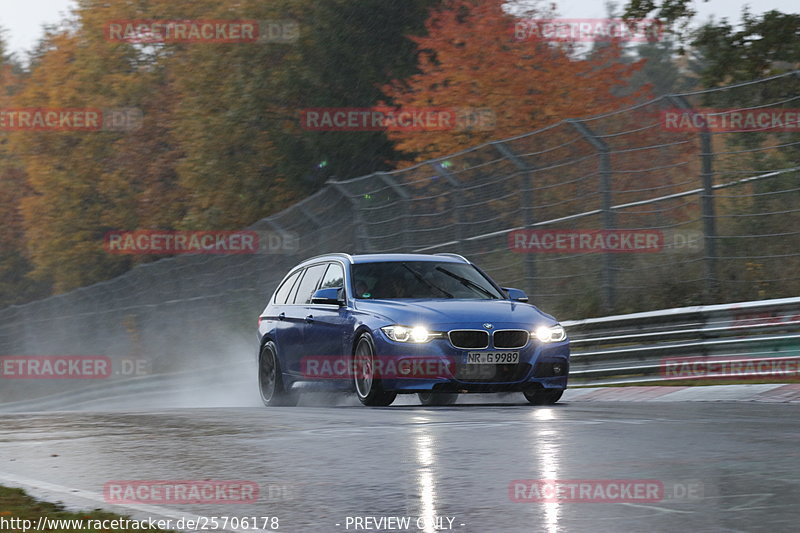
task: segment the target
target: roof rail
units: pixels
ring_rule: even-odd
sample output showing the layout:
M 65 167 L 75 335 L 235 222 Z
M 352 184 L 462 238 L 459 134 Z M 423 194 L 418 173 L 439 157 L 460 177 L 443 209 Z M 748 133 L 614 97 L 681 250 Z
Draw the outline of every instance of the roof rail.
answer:
M 339 253 L 333 252 L 335 253 L 331 253 L 323 254 L 319 255 L 308 258 L 301 262 L 304 263 L 313 260 L 325 257 L 342 257 L 348 260 L 348 262 L 352 264 L 353 260 L 351 255 L 346 253 Z
M 445 256 L 452 257 L 459 259 L 460 259 L 466 263 L 471 263 L 466 258 L 461 255 L 453 253 L 437 253 L 433 255 L 441 256 Z

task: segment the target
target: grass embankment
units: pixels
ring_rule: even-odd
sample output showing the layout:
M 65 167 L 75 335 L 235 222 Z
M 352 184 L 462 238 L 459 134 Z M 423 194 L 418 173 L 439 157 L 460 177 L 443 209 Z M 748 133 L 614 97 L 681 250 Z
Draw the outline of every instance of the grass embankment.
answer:
M 164 532 L 160 529 L 147 528 L 145 521 L 142 528 L 129 527 L 125 528 L 101 527 L 105 525 L 111 525 L 115 519 L 120 526 L 131 519 L 123 515 L 119 515 L 97 509 L 90 511 L 73 512 L 67 511 L 60 505 L 36 500 L 20 489 L 0 486 L 0 533 L 56 532 L 104 533 L 113 532 Z M 44 527 L 36 529 L 40 522 L 40 518 L 44 518 L 41 523 Z

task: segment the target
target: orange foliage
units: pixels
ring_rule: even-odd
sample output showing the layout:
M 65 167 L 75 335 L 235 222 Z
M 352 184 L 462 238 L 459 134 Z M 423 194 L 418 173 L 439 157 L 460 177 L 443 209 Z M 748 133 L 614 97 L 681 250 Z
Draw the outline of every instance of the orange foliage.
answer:
M 628 63 L 622 62 L 619 44 L 611 44 L 596 51 L 590 59 L 578 59 L 569 45 L 537 41 L 515 41 L 512 31 L 516 18 L 503 10 L 504 0 L 449 0 L 443 9 L 434 12 L 427 23 L 428 37 L 413 37 L 420 50 L 419 73 L 406 80 L 397 80 L 383 90 L 399 108 L 429 107 L 470 108 L 489 108 L 497 118 L 493 128 L 419 132 L 393 131 L 389 135 L 396 143 L 397 149 L 410 154 L 418 161 L 455 152 L 476 144 L 529 132 L 564 119 L 598 114 L 630 105 L 648 95 L 649 87 L 626 92 L 627 79 L 643 65 L 642 61 Z

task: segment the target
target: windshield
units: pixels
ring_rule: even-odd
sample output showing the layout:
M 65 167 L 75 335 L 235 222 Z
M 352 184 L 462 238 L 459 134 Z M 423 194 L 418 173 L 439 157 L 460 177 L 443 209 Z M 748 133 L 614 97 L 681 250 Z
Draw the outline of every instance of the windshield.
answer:
M 501 299 L 505 298 L 476 268 L 469 264 L 432 261 L 395 261 L 393 262 L 365 263 L 352 265 L 355 298 L 366 299 Z

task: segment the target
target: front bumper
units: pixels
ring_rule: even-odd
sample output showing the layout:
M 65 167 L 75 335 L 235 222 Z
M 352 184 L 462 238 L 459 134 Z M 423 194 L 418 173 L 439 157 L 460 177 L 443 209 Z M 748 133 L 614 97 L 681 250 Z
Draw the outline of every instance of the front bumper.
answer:
M 525 347 L 518 349 L 496 349 L 491 347 L 481 350 L 456 348 L 446 339 L 437 339 L 421 344 L 394 342 L 379 333 L 374 336 L 377 358 L 387 366 L 386 362 L 396 361 L 401 368 L 403 360 L 420 361 L 441 361 L 441 365 L 430 365 L 436 371 L 428 375 L 423 372 L 411 372 L 408 378 L 395 373 L 380 376 L 383 390 L 403 393 L 431 391 L 452 392 L 511 392 L 528 390 L 532 388 L 565 389 L 567 385 L 569 366 L 569 341 L 547 344 L 531 339 Z M 519 364 L 467 364 L 467 353 L 481 351 L 520 352 Z M 557 369 L 561 372 L 554 376 L 554 363 Z

